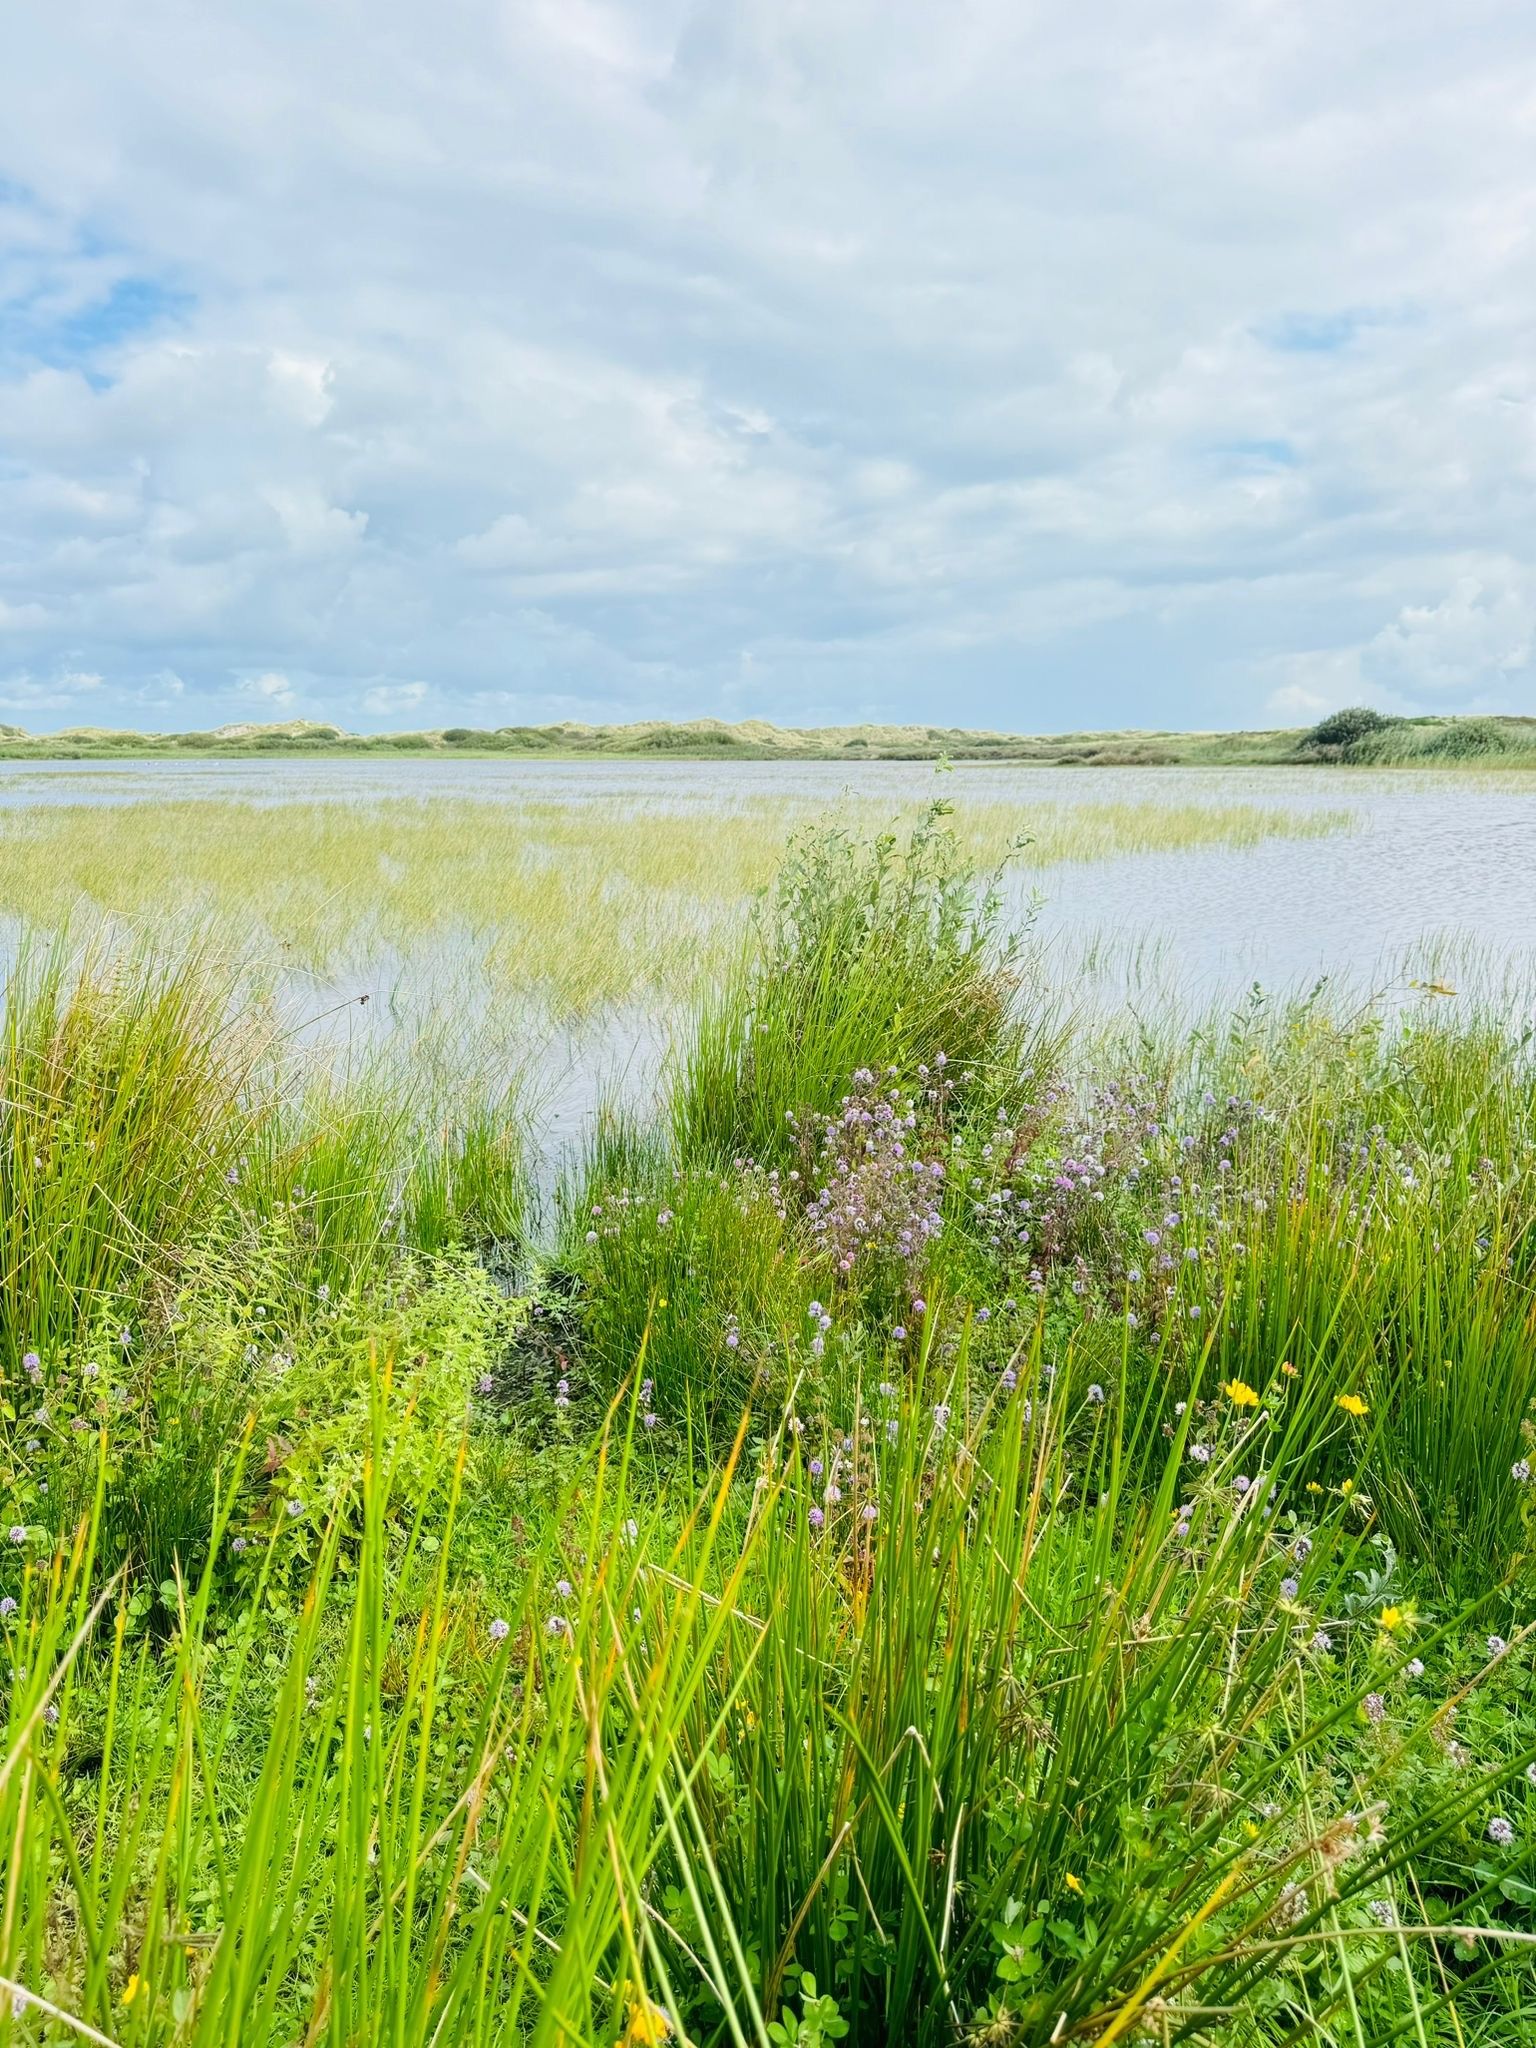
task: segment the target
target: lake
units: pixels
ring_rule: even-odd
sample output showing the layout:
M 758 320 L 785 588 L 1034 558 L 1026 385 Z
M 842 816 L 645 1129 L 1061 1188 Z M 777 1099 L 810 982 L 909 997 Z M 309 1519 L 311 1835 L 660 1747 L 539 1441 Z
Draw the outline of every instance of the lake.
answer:
M 59 804 L 112 805 L 159 797 L 233 799 L 260 804 L 443 797 L 591 806 L 649 815 L 719 809 L 725 830 L 735 805 L 770 796 L 831 805 L 846 793 L 894 805 L 941 793 L 962 807 L 970 797 L 1016 806 L 1022 831 L 1038 803 L 1254 804 L 1352 812 L 1354 829 L 1340 836 L 1269 840 L 1252 847 L 1205 847 L 1056 866 L 1013 883 L 1016 907 L 1036 899 L 1041 933 L 1091 947 L 1089 957 L 1112 980 L 1156 967 L 1195 998 L 1216 997 L 1259 981 L 1278 990 L 1331 974 L 1376 987 L 1437 959 L 1448 966 L 1476 951 L 1483 967 L 1524 967 L 1536 936 L 1536 781 L 1514 776 L 1282 770 L 1058 769 L 963 763 L 940 773 L 929 763 L 733 762 L 273 758 L 266 759 L 0 764 L 0 809 Z

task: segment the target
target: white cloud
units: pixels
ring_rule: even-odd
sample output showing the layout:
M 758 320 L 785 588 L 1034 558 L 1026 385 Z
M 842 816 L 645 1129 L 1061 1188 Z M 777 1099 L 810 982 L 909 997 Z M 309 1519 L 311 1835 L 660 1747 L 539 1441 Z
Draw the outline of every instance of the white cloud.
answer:
M 258 699 L 271 706 L 286 709 L 296 701 L 297 693 L 286 675 L 276 672 L 268 672 L 243 680 L 239 686 L 242 694 Z
M 419 706 L 428 697 L 428 686 L 418 682 L 399 685 L 375 686 L 365 691 L 362 702 L 366 711 L 379 716 L 387 716 Z
M 1367 655 L 1373 671 L 1412 690 L 1430 693 L 1469 691 L 1498 685 L 1530 669 L 1536 624 L 1536 571 L 1508 561 L 1463 574 L 1437 603 L 1404 606 L 1394 621 L 1374 637 Z
M 1427 42 L 1316 0 L 1104 5 L 1087 16 L 981 0 L 965 5 L 577 0 L 435 12 L 379 0 L 362 35 L 340 0 L 266 13 L 145 0 L 129 42 L 93 37 L 77 9 L 19 11 L 0 85 L 0 658 L 29 678 L 89 666 L 118 716 L 169 667 L 186 683 L 177 716 L 213 724 L 252 700 L 358 721 L 395 716 L 419 687 L 447 721 L 504 698 L 524 717 L 698 712 L 934 716 L 992 725 L 1082 723 L 1234 722 L 1344 701 L 1536 707 L 1529 508 L 1536 485 L 1535 15 L 1516 0 L 1477 0 Z
M 39 678 L 24 672 L 0 679 L 0 710 L 22 713 L 78 713 L 81 699 L 91 697 L 102 689 L 103 677 L 90 671 L 61 670 L 51 678 Z

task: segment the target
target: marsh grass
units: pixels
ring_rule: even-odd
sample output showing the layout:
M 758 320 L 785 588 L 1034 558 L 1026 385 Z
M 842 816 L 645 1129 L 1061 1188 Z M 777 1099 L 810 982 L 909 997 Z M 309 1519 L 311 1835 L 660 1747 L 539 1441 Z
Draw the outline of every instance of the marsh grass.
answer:
M 814 828 L 791 843 L 777 887 L 733 969 L 701 1004 L 695 1032 L 683 1049 L 671 1101 L 680 1158 L 724 1163 L 740 1153 L 767 1167 L 793 1163 L 796 1120 L 829 1114 L 849 1088 L 851 1076 L 877 1059 L 895 1076 L 912 1077 L 920 1067 L 951 1065 L 967 1087 L 1023 1062 L 1032 1032 L 1016 1000 L 1019 976 L 1013 943 L 1000 932 L 1000 900 L 968 859 L 940 803 L 902 835 L 892 832 L 863 841 L 838 828 Z
M 276 1524 L 254 1563 L 245 1620 L 221 1624 L 218 1593 L 244 1453 L 236 1449 L 199 1574 L 174 1587 L 168 1643 L 134 1632 L 121 1583 L 94 1590 L 104 1468 L 78 1534 L 19 1578 L 0 1791 L 6 1841 L 0 1977 L 23 1995 L 0 2023 L 11 2039 L 48 2008 L 119 2043 L 311 2040 L 640 2042 L 654 2010 L 685 2038 L 767 2043 L 767 2018 L 804 1995 L 803 1972 L 836 1989 L 854 2043 L 949 2041 L 967 2020 L 1025 2042 L 1133 2037 L 1148 2015 L 1225 2013 L 1262 1982 L 1272 2029 L 1349 2025 L 1354 2041 L 1386 2044 L 1413 2010 L 1422 2029 L 1449 2005 L 1411 1902 L 1524 1761 L 1388 1806 L 1432 1729 L 1375 1749 L 1347 1733 L 1377 1665 L 1329 1685 L 1274 1583 L 1282 1566 L 1265 1501 L 1277 1470 L 1245 1504 L 1203 1497 L 1193 1551 L 1169 1542 L 1178 1472 L 1137 1469 L 1121 1413 L 1086 1410 L 1070 1357 L 1050 1382 L 1039 1350 L 1011 1402 L 974 1404 L 963 1355 L 940 1377 L 925 1359 L 887 1430 L 854 1424 L 842 1506 L 813 1525 L 808 1440 L 783 1427 L 749 1456 L 742 1430 L 704 1491 L 656 1496 L 622 1403 L 583 1451 L 565 1512 L 551 1515 L 498 1625 L 450 1569 L 472 1463 L 376 1370 L 364 1430 L 324 1524 Z M 1336 1601 L 1356 1554 L 1337 1521 L 1313 1525 L 1306 1602 Z M 1412 1944 L 1374 1924 L 1364 1906 L 1389 1891 Z M 283 1599 L 293 1547 L 313 1558 L 297 1601 Z M 1356 1752 L 1343 1794 L 1324 1765 L 1341 1744 Z M 1465 2002 L 1498 1953 L 1493 1929 L 1480 1966 L 1458 1974 Z M 1457 1918 L 1479 1914 L 1487 1883 L 1461 1883 Z
M 163 930 L 167 907 L 211 921 L 274 972 L 329 976 L 401 950 L 444 944 L 482 959 L 491 984 L 540 993 L 563 1015 L 582 1015 L 640 992 L 691 997 L 733 954 L 750 901 L 772 882 L 786 835 L 821 808 L 791 799 L 751 799 L 722 809 L 394 798 L 386 806 L 351 801 L 260 804 L 200 799 L 0 810 L 0 910 L 53 926 L 91 914 L 121 917 L 135 930 Z M 1247 804 L 1052 803 L 1020 808 L 994 803 L 968 804 L 961 830 L 969 856 L 990 868 L 1006 858 L 1028 866 L 1342 832 L 1350 814 Z M 892 813 L 873 800 L 846 798 L 850 832 L 866 838 L 885 827 Z M 897 824 L 910 828 L 921 808 L 907 805 Z
M 0 1334 L 7 1375 L 16 1374 L 23 1353 L 62 1345 L 111 1308 L 126 1289 L 137 1293 L 175 1248 L 200 1227 L 246 1133 L 240 1094 L 257 1049 L 226 1017 L 227 981 L 197 954 L 163 967 L 145 957 L 76 956 L 59 944 L 24 950 L 5 988 L 0 1045 Z
M 1532 1048 L 1501 1010 L 1419 991 L 1396 1007 L 1322 992 L 1207 1019 L 1072 1020 L 1009 941 L 983 870 L 937 809 L 893 834 L 833 825 L 800 836 L 720 989 L 703 989 L 668 1100 L 603 1115 L 562 1181 L 541 1266 L 519 1090 L 488 1059 L 456 1097 L 450 1047 L 339 1064 L 153 956 L 29 957 L 7 1000 L 5 1331 L 18 1353 L 0 1430 L 1 1543 L 0 2043 L 79 2037 L 139 2048 L 344 2042 L 779 2047 L 1099 2042 L 1503 2044 L 1530 2013 L 1536 1828 L 1531 1592 L 1536 1155 Z

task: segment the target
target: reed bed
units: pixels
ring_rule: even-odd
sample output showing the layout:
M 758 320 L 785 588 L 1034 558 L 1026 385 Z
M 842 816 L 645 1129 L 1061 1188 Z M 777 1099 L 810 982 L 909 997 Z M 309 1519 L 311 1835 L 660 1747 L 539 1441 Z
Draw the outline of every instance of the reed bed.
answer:
M 691 995 L 738 944 L 747 907 L 772 881 L 786 835 L 813 814 L 811 805 L 781 798 L 704 808 L 392 798 L 386 806 L 354 802 L 260 804 L 205 800 L 45 806 L 0 811 L 0 912 L 59 927 L 88 914 L 121 918 L 136 930 L 199 919 L 284 968 L 325 975 L 384 954 L 448 943 L 474 955 L 493 984 L 539 994 L 561 1015 L 581 1015 L 640 994 Z M 967 806 L 962 832 L 968 855 L 987 868 L 1005 860 L 1026 867 L 1343 832 L 1349 812 L 1255 805 L 1137 802 Z M 847 799 L 850 828 L 868 837 L 890 821 L 872 800 Z

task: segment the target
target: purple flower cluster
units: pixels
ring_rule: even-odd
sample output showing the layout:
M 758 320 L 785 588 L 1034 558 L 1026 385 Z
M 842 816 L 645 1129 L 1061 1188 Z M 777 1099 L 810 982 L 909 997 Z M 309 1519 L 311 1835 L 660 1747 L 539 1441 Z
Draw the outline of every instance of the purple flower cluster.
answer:
M 806 1219 L 815 1245 L 831 1257 L 840 1276 L 878 1259 L 913 1268 L 942 1228 L 941 1205 L 946 1169 L 941 1159 L 924 1157 L 916 1136 L 918 1117 L 910 1099 L 894 1086 L 882 1091 L 873 1072 L 866 1067 L 853 1075 L 854 1089 L 810 1137 L 817 1191 L 806 1206 Z

